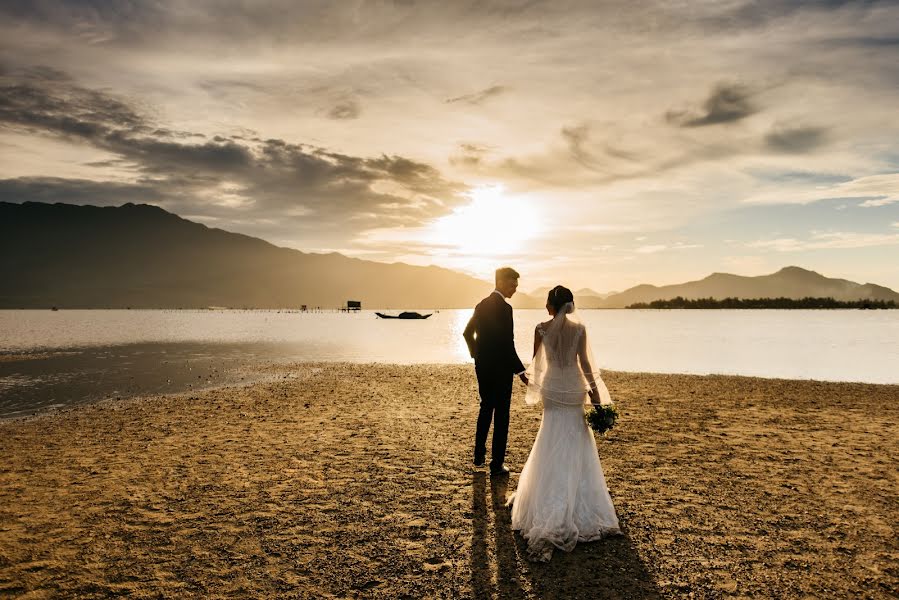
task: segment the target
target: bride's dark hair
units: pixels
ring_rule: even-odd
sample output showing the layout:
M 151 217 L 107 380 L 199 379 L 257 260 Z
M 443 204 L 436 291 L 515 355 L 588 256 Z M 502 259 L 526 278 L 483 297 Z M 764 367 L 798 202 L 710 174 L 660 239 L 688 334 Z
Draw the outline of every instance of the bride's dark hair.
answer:
M 549 291 L 547 300 L 547 304 L 552 306 L 557 313 L 564 304 L 574 301 L 573 293 L 568 288 L 558 285 Z

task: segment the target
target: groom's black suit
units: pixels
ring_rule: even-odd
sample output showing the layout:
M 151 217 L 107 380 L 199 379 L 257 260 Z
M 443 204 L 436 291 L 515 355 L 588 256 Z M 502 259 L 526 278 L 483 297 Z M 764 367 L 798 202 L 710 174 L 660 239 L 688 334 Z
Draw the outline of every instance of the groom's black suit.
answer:
M 474 453 L 475 462 L 480 463 L 486 455 L 486 440 L 492 420 L 494 425 L 490 468 L 494 471 L 502 469 L 507 443 L 512 386 L 512 376 L 525 370 L 516 352 L 514 345 L 512 308 L 499 292 L 493 292 L 476 306 L 473 315 L 463 333 L 471 355 L 474 359 L 480 398 L 480 409 L 477 424 Z

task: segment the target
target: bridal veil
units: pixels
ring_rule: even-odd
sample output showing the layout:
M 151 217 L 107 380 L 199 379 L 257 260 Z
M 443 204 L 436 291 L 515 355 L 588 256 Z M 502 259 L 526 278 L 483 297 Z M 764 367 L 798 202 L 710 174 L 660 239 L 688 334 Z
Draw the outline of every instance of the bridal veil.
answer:
M 542 331 L 542 341 L 533 360 L 527 370 L 529 383 L 525 399 L 527 404 L 549 403 L 571 405 L 590 403 L 588 393 L 593 387 L 598 391 L 601 404 L 612 404 L 610 394 L 602 378 L 587 337 L 586 328 L 576 314 L 573 302 L 568 302 L 561 307 L 552 320 Z

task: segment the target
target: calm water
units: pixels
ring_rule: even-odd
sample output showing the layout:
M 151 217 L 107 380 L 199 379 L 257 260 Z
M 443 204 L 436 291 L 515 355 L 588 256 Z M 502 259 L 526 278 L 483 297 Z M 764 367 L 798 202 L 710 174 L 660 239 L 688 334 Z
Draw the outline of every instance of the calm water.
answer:
M 252 373 L 252 364 L 259 360 L 299 360 L 406 363 L 465 363 L 470 361 L 461 334 L 471 310 L 442 310 L 425 321 L 381 320 L 368 310 L 357 314 L 260 311 L 134 311 L 63 311 L 0 311 L 0 350 L 7 355 L 0 362 L 0 417 L 100 397 L 185 389 L 236 381 Z M 899 311 L 703 310 L 600 310 L 580 312 L 590 331 L 592 347 L 602 368 L 612 370 L 707 374 L 713 373 L 899 384 Z M 534 324 L 547 318 L 543 310 L 518 310 L 515 314 L 517 347 L 525 363 L 532 352 Z M 9 355 L 35 355 L 25 361 Z

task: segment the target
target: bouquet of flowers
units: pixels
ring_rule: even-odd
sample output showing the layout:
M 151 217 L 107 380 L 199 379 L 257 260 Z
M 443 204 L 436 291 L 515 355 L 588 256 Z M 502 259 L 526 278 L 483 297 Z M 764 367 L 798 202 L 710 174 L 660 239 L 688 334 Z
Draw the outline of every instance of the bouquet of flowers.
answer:
M 618 413 L 616 407 L 610 403 L 606 405 L 594 405 L 592 409 L 585 414 L 585 419 L 588 426 L 595 432 L 602 434 L 613 428 L 618 417 Z

